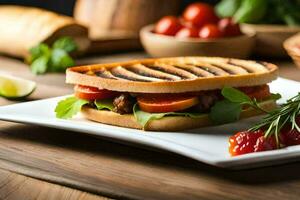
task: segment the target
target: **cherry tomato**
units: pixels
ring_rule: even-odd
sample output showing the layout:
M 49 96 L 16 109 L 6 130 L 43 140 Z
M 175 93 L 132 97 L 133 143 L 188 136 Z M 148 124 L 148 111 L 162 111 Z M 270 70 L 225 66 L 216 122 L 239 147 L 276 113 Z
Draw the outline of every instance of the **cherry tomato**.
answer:
M 245 131 L 239 132 L 229 138 L 229 153 L 233 156 L 235 156 L 249 153 L 256 152 L 271 150 L 276 149 L 278 148 L 276 142 L 275 138 L 273 136 L 271 137 L 265 138 L 264 135 L 264 131 L 262 130 L 259 130 L 255 131 Z
M 212 24 L 208 24 L 204 26 L 200 29 L 199 36 L 200 38 L 207 39 L 214 38 L 218 38 L 222 37 L 222 33 L 219 29 L 217 25 Z
M 182 26 L 178 18 L 174 16 L 166 16 L 164 17 L 158 21 L 154 29 L 154 32 L 158 34 L 168 35 L 173 36 L 182 28 Z
M 186 8 L 183 14 L 183 17 L 185 21 L 191 22 L 194 26 L 198 27 L 202 27 L 203 25 L 213 23 L 213 24 L 218 22 L 218 18 L 215 13 L 214 10 L 214 9 L 211 5 L 203 3 L 193 3 Z
M 224 36 L 228 37 L 237 36 L 242 34 L 240 29 L 239 24 L 235 23 L 232 19 L 233 18 L 224 18 L 222 19 L 218 22 L 218 26 L 219 28 L 222 32 Z
M 118 92 L 111 91 L 103 89 L 104 90 L 99 90 L 98 88 L 86 86 L 78 85 L 77 84 L 74 88 L 75 92 L 75 96 L 81 99 L 90 100 L 103 99 L 115 97 L 118 93 Z
M 245 87 L 237 88 L 246 94 L 252 99 L 262 100 L 267 98 L 271 95 L 269 86 L 267 85 L 262 85 L 258 86 L 250 87 Z
M 147 96 L 138 96 L 137 99 L 140 109 L 146 112 L 155 113 L 171 112 L 183 110 L 191 107 L 199 103 L 199 101 L 197 97 L 189 96 L 180 96 L 172 95 L 166 96 L 167 95 L 158 96 L 160 95 L 155 95 L 153 96 L 149 95 Z
M 288 146 L 295 145 L 299 145 L 300 143 L 300 132 L 296 129 L 292 129 L 292 128 L 291 124 L 287 124 L 281 129 L 280 136 L 280 140 L 283 145 Z M 296 122 L 299 127 L 300 125 L 300 116 L 296 117 Z
M 181 38 L 192 38 L 190 37 L 194 38 L 199 37 L 199 29 L 191 27 L 192 28 L 189 28 L 185 27 L 181 29 L 179 30 L 181 31 L 177 32 L 176 37 Z

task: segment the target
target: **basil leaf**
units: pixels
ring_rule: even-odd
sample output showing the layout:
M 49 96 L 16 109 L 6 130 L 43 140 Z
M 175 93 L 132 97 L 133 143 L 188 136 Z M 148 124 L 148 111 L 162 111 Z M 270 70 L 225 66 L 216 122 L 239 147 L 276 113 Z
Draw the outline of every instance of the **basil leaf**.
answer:
M 111 111 L 115 108 L 114 107 L 112 99 L 104 99 L 100 100 L 95 100 L 94 104 L 95 104 L 98 110 L 106 109 Z
M 44 55 L 34 60 L 31 65 L 31 71 L 35 74 L 42 74 L 46 72 L 48 68 L 49 58 L 47 55 Z
M 89 103 L 89 101 L 81 99 L 75 98 L 77 97 L 71 96 L 73 97 L 69 97 L 59 102 L 58 103 L 55 109 L 56 115 L 57 118 L 66 119 L 72 118 L 74 116 L 81 110 L 82 106 L 83 106 Z
M 240 118 L 240 114 L 242 110 L 242 106 L 238 103 L 229 101 L 230 100 L 225 99 L 225 100 L 217 102 L 211 109 L 211 111 L 209 114 L 210 119 L 211 119 L 214 124 L 221 124 L 230 123 L 236 121 Z
M 177 112 L 159 113 L 151 113 L 145 112 L 141 110 L 140 109 L 136 103 L 133 108 L 133 110 L 134 116 L 138 123 L 144 127 L 146 126 L 149 121 L 154 120 L 160 119 L 167 116 L 184 116 L 194 118 L 198 118 L 202 116 L 204 114 L 198 113 L 190 113 L 184 112 L 186 113 Z
M 224 97 L 230 101 L 236 103 L 244 103 L 251 102 L 251 98 L 242 92 L 238 90 L 231 87 L 224 87 L 221 92 Z
M 53 48 L 56 49 L 60 49 L 65 51 L 69 53 L 74 51 L 77 50 L 78 47 L 74 40 L 70 37 L 63 37 L 59 39 L 55 42 L 54 41 Z

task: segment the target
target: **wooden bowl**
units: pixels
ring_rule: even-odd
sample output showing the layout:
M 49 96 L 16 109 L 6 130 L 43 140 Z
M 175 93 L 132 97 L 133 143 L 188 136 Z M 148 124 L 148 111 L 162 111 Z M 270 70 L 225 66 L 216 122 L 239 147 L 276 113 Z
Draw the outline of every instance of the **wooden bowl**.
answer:
M 292 58 L 293 59 L 296 66 L 300 68 L 300 33 L 297 34 L 291 37 L 284 41 L 283 45 L 286 51 Z
M 251 33 L 255 32 L 256 34 L 256 44 L 254 50 L 255 55 L 270 57 L 286 57 L 287 55 L 283 47 L 283 42 L 288 38 L 300 31 L 300 27 L 289 27 L 285 25 L 260 25 L 246 24 L 242 24 L 242 28 L 243 32 L 251 32 Z
M 188 56 L 218 56 L 223 57 L 242 58 L 246 58 L 250 55 L 255 43 L 255 33 L 250 33 L 235 37 L 231 37 L 214 39 L 206 39 L 190 38 L 184 39 L 178 38 L 171 36 L 167 36 L 153 33 L 153 25 L 149 25 L 141 29 L 140 34 L 141 41 L 145 49 L 151 56 L 156 57 Z
M 153 23 L 157 21 L 162 17 L 166 15 L 177 15 L 180 10 L 181 0 L 77 0 L 74 9 L 74 18 L 79 22 L 89 27 L 90 36 L 95 39 L 102 36 L 103 32 L 122 31 L 130 37 L 133 35 L 137 38 L 140 29 L 144 26 L 148 24 Z

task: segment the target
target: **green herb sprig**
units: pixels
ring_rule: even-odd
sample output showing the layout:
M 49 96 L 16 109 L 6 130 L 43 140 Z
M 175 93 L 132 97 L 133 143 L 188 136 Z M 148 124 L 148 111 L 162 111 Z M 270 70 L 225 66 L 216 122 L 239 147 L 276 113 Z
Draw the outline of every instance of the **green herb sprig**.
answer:
M 52 47 L 51 47 L 44 43 L 42 43 L 30 49 L 30 56 L 25 60 L 30 64 L 31 70 L 34 74 L 43 74 L 47 72 L 64 72 L 68 67 L 73 66 L 75 65 L 74 61 L 70 55 L 71 52 L 76 51 L 78 47 L 74 40 L 70 37 L 62 37 L 53 43 Z
M 296 96 L 290 99 L 284 104 L 280 107 L 270 112 L 258 123 L 248 130 L 251 131 L 255 131 L 261 129 L 266 129 L 264 137 L 269 137 L 275 134 L 275 138 L 278 145 L 279 143 L 279 135 L 282 128 L 287 124 L 291 124 L 291 130 L 292 130 L 296 129 L 299 133 L 300 132 L 300 128 L 298 124 L 297 123 L 296 119 L 300 114 L 300 94 L 299 92 Z

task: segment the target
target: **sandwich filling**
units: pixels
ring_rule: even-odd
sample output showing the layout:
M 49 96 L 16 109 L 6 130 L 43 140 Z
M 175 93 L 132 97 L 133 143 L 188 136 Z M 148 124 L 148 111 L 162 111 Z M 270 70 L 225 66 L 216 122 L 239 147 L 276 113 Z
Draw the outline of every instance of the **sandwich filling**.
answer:
M 276 100 L 281 97 L 270 93 L 269 85 L 263 85 L 248 87 L 233 88 L 231 87 L 225 87 L 221 90 L 200 91 L 198 92 L 154 94 L 144 93 L 139 93 L 119 92 L 80 85 L 74 87 L 75 95 L 59 102 L 55 110 L 57 118 L 71 118 L 79 112 L 83 106 L 99 110 L 106 110 L 120 114 L 120 115 L 133 114 L 137 122 L 144 128 L 149 121 L 159 119 L 170 116 L 181 116 L 195 118 L 200 117 L 204 115 L 208 115 L 213 123 L 218 124 L 233 122 L 239 119 L 241 111 L 252 107 L 263 112 L 267 112 L 259 105 Z
M 76 85 L 74 89 L 75 91 L 75 95 L 77 98 L 87 100 L 92 102 L 88 105 L 97 108 L 97 103 L 105 102 L 105 104 L 110 104 L 110 110 L 117 113 L 122 114 L 132 114 L 133 112 L 134 105 L 138 106 L 141 111 L 152 113 L 181 112 L 188 111 L 198 113 L 208 113 L 215 103 L 225 98 L 221 95 L 221 90 L 194 92 L 175 94 L 154 94 L 132 93 L 117 92 L 113 91 L 105 90 L 100 90 L 96 88 L 78 85 Z M 268 99 L 271 95 L 268 85 L 259 85 L 261 86 L 246 87 L 236 88 L 240 91 L 244 93 L 252 99 L 256 99 L 258 101 L 262 101 Z M 108 109 L 107 107 L 102 109 Z

